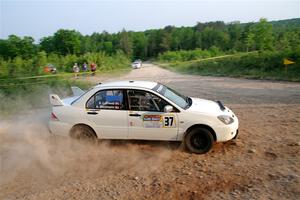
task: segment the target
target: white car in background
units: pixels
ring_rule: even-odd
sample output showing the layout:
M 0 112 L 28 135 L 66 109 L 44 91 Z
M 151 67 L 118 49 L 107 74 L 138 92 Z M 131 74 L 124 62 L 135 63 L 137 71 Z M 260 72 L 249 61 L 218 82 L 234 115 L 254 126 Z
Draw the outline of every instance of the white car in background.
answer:
M 238 119 L 234 113 L 220 102 L 216 102 L 197 98 L 184 96 L 162 84 L 154 82 L 142 81 L 120 81 L 96 85 L 86 92 L 74 87 L 72 89 L 75 96 L 61 100 L 56 94 L 50 94 L 50 101 L 53 106 L 51 116 L 49 123 L 49 128 L 52 133 L 82 139 L 111 139 L 144 140 L 182 141 L 189 151 L 196 153 L 207 153 L 212 147 L 214 142 L 222 142 L 230 140 L 236 137 L 238 133 Z
M 133 69 L 138 69 L 142 67 L 142 61 L 140 60 L 136 60 L 131 64 L 133 65 L 131 65 Z

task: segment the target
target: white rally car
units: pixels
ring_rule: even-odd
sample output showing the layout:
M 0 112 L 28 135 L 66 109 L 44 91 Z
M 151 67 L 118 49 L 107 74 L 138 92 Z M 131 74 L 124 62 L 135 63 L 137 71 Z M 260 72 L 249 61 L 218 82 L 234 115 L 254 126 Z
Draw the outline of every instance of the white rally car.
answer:
M 133 65 L 131 65 L 133 69 L 140 69 L 142 66 L 142 61 L 140 60 L 136 60 L 131 64 Z
M 178 141 L 183 141 L 188 150 L 195 153 L 206 153 L 211 149 L 214 142 L 222 142 L 230 140 L 236 137 L 238 133 L 238 119 L 232 111 L 221 103 L 202 99 L 184 96 L 162 84 L 154 82 L 142 81 L 120 81 L 96 85 L 89 90 L 85 92 L 76 87 L 72 88 L 75 96 L 61 100 L 56 94 L 50 94 L 50 101 L 53 106 L 49 126 L 50 131 L 55 134 L 70 136 L 75 138 L 112 139 L 151 140 Z

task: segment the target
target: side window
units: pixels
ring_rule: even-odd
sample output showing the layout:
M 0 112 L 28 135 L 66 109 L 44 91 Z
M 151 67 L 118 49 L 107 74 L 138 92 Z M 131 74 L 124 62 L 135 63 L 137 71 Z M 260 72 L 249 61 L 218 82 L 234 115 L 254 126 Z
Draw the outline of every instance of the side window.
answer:
M 124 97 L 123 92 L 122 90 L 104 90 L 97 92 L 95 95 L 90 98 L 86 104 L 86 108 L 93 109 L 106 109 L 117 110 L 121 110 L 125 109 Z
M 162 112 L 164 111 L 164 107 L 169 104 L 166 101 L 155 95 L 151 93 L 145 91 L 137 90 L 128 90 L 127 92 L 128 96 L 129 110 L 140 111 L 145 111 Z

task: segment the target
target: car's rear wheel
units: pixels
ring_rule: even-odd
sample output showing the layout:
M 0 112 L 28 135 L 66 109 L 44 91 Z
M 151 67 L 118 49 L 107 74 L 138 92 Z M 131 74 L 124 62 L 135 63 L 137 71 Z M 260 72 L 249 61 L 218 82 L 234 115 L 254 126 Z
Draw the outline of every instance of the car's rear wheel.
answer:
M 184 140 L 185 146 L 189 151 L 193 153 L 202 154 L 206 153 L 211 150 L 212 146 L 213 146 L 214 140 L 212 133 L 208 130 L 202 127 L 196 127 L 187 133 Z
M 97 137 L 93 129 L 86 125 L 74 125 L 70 131 L 70 134 L 71 138 L 82 140 L 91 141 L 93 141 L 97 139 Z

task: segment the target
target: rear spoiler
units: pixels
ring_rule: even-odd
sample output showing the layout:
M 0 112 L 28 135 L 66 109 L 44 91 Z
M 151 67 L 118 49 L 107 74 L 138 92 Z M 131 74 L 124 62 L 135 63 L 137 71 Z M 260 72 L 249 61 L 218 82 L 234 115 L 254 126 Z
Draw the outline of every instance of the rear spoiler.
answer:
M 72 90 L 74 96 L 80 96 L 86 92 L 84 91 L 78 87 L 74 86 L 71 86 L 71 90 Z
M 62 106 L 65 104 L 63 102 L 58 95 L 54 94 L 50 94 L 49 96 L 50 102 L 53 106 Z
M 50 94 L 49 96 L 50 102 L 53 106 L 61 106 L 65 105 L 58 95 L 54 94 Z M 73 96 L 80 96 L 86 92 L 84 91 L 78 87 L 74 86 L 72 86 L 71 89 L 73 93 Z

